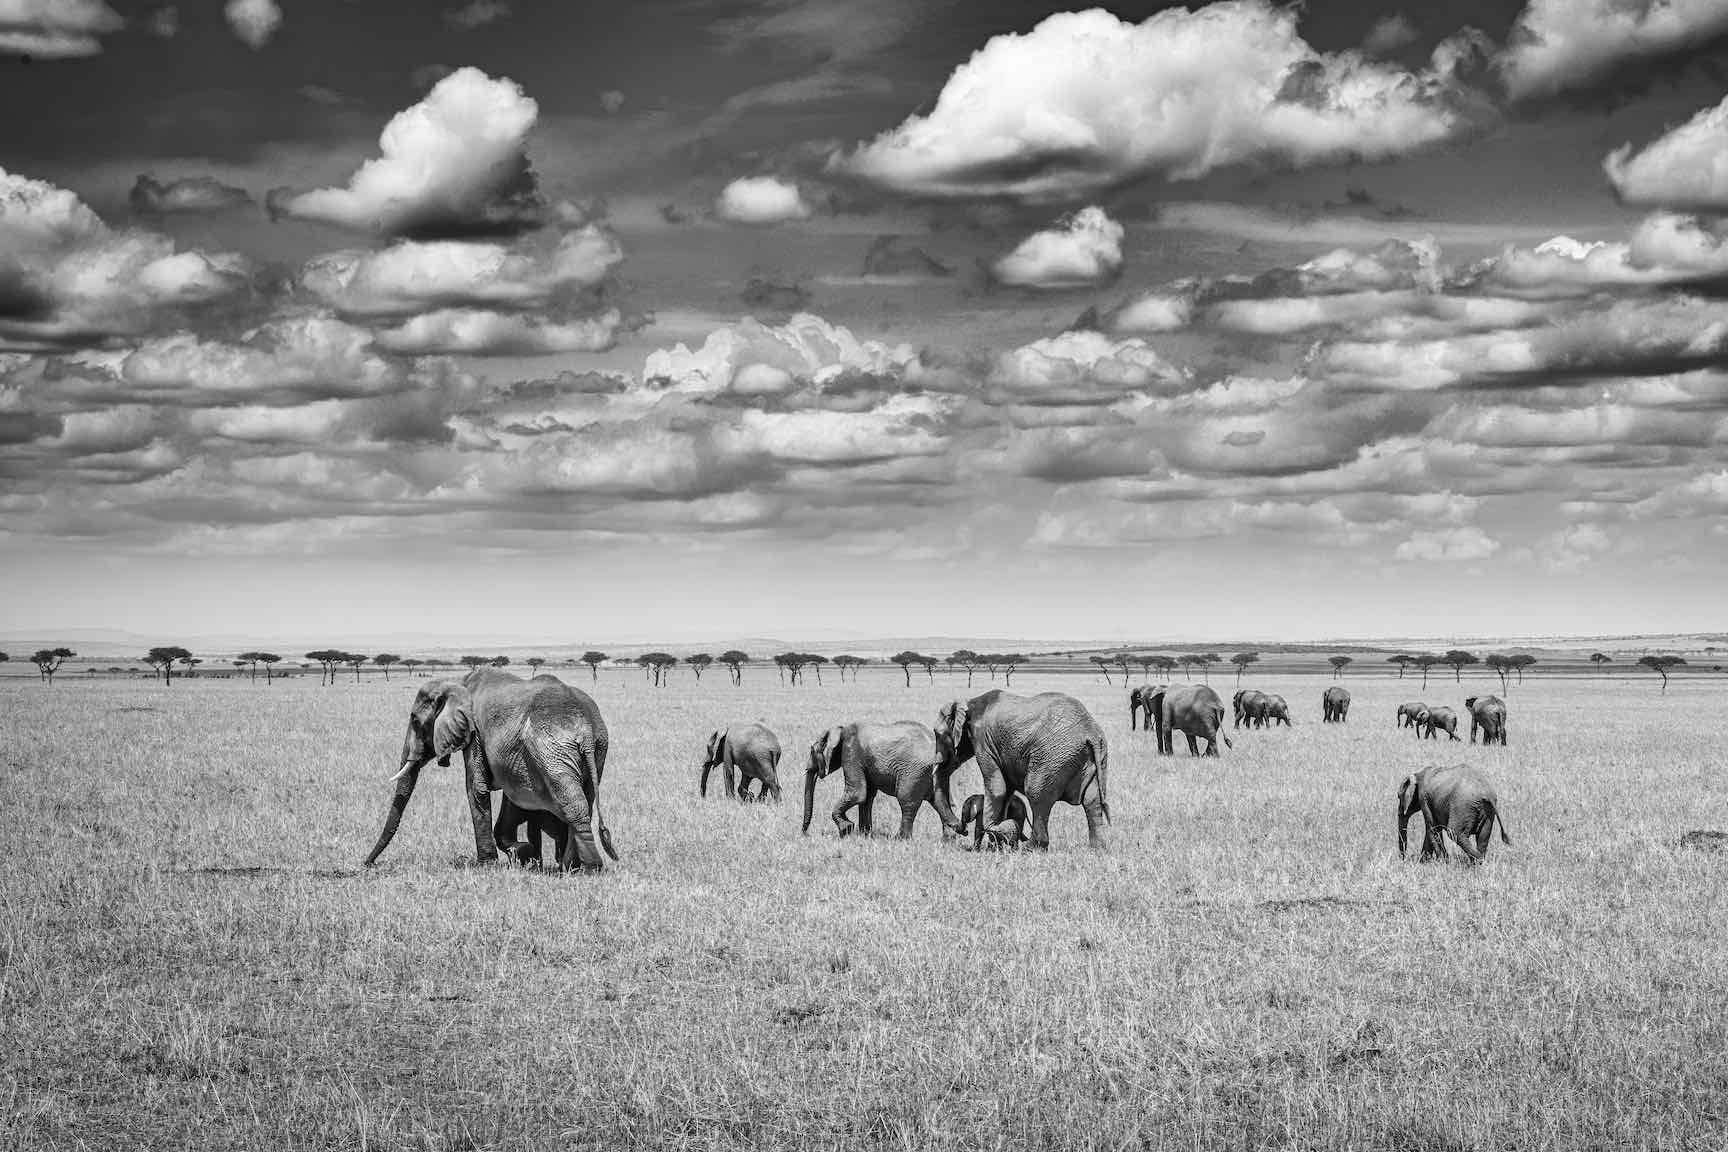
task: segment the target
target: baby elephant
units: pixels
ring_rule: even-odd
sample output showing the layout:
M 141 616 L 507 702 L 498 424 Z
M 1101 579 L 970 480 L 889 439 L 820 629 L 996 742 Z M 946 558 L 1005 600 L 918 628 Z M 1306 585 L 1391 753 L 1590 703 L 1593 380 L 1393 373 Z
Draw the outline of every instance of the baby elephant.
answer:
M 716 766 L 721 769 L 727 797 L 735 797 L 741 802 L 771 798 L 778 803 L 782 796 L 777 770 L 781 749 L 778 739 L 770 729 L 758 723 L 745 723 L 714 731 L 708 743 L 699 786 L 700 795 L 705 797 L 710 773 Z M 760 786 L 753 797 L 750 790 L 752 782 Z
M 1456 731 L 1458 720 L 1456 713 L 1450 707 L 1438 706 L 1426 712 L 1421 724 L 1421 738 L 1434 739 L 1436 731 L 1445 731 L 1452 741 L 1459 741 Z
M 1485 775 L 1474 767 L 1460 764 L 1447 767 L 1429 766 L 1405 778 L 1400 787 L 1398 807 L 1398 845 L 1401 858 L 1406 855 L 1408 820 L 1420 810 L 1426 823 L 1420 861 L 1448 858 L 1443 833 L 1448 833 L 1473 864 L 1485 857 L 1497 819 L 1502 843 L 1512 845 L 1498 810 L 1496 791 Z
M 562 857 L 568 837 L 568 826 L 561 818 L 550 812 L 520 808 L 506 795 L 501 794 L 501 804 L 494 826 L 494 839 L 499 849 L 523 867 L 543 867 L 543 835 L 549 835 L 554 841 L 554 860 Z M 526 825 L 526 840 L 515 840 L 518 828 Z
M 971 825 L 974 851 L 982 850 L 987 843 L 990 849 L 998 850 L 1018 848 L 1025 841 L 1024 828 L 1030 813 L 1030 804 L 1022 792 L 1014 791 L 1004 806 L 1004 820 L 993 827 L 985 827 L 986 797 L 982 794 L 974 794 L 968 797 L 961 808 L 958 831 L 962 836 Z M 1007 828 L 1012 823 L 1012 832 Z

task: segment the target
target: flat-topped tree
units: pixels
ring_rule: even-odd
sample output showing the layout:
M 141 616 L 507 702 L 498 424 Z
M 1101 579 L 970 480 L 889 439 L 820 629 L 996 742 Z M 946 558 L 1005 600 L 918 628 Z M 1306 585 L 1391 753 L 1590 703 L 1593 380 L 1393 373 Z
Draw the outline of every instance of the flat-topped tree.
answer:
M 998 654 L 992 653 L 981 653 L 976 656 L 977 663 L 985 669 L 992 680 L 996 678 L 1002 657 Z
M 1221 663 L 1223 658 L 1218 653 L 1206 653 L 1198 655 L 1197 660 L 1201 666 L 1204 680 L 1209 684 L 1209 667 L 1215 664 Z
M 1090 663 L 1096 666 L 1104 677 L 1107 684 L 1113 683 L 1110 679 L 1109 669 L 1110 659 L 1104 656 L 1098 655 L 1094 655 L 1088 658 Z
M 387 683 L 389 679 L 389 670 L 391 666 L 402 664 L 401 655 L 390 653 L 381 653 L 372 657 L 371 662 L 382 670 Z
M 1528 654 L 1521 653 L 1512 655 L 1510 659 L 1512 666 L 1516 669 L 1518 676 L 1518 682 L 1522 685 L 1524 671 L 1539 661 L 1536 657 Z
M 63 647 L 38 649 L 29 659 L 38 668 L 40 677 L 52 686 L 54 676 L 64 661 L 76 655 L 73 650 Z
M 366 654 L 345 653 L 342 663 L 352 668 L 356 682 L 361 680 L 361 668 L 370 659 Z
M 460 657 L 458 662 L 471 671 L 491 664 L 491 658 L 478 655 L 471 654 Z
M 847 654 L 835 656 L 832 662 L 840 671 L 842 682 L 844 682 L 848 670 L 850 670 L 853 682 L 856 682 L 858 669 L 869 661 L 865 658 Z
M 698 682 L 700 682 L 703 672 L 714 663 L 714 659 L 711 655 L 704 653 L 697 653 L 686 657 L 684 662 L 693 671 Z
M 665 687 L 667 672 L 678 663 L 678 658 L 669 653 L 657 651 L 645 654 L 638 658 L 638 663 L 644 665 L 654 686 Z
M 1503 692 L 1507 691 L 1507 676 L 1514 668 L 1510 657 L 1500 653 L 1491 653 L 1482 658 L 1482 664 L 1499 677 Z
M 1463 667 L 1478 664 L 1480 660 L 1473 654 L 1464 650 L 1455 649 L 1447 651 L 1441 658 L 1441 662 L 1453 668 L 1455 673 L 1455 682 L 1461 682 L 1461 672 Z
M 1637 661 L 1638 666 L 1646 667 L 1660 675 L 1662 680 L 1662 691 L 1665 695 L 1670 670 L 1676 667 L 1685 665 L 1687 661 L 1676 655 L 1647 655 Z
M 530 671 L 530 676 L 537 675 L 539 671 L 547 662 L 546 658 L 537 656 L 526 659 L 525 663 L 528 667 Z
M 901 667 L 905 676 L 905 686 L 910 688 L 910 668 L 915 664 L 925 666 L 925 661 L 931 659 L 916 652 L 908 650 L 896 654 L 890 658 L 891 662 Z
M 1156 665 L 1156 657 L 1149 655 L 1138 655 L 1133 658 L 1133 662 L 1142 669 L 1143 682 L 1149 680 L 1151 671 Z
M 719 661 L 729 669 L 729 675 L 734 686 L 741 686 L 741 670 L 743 665 L 750 663 L 751 657 L 740 650 L 732 649 L 724 652 L 718 657 Z
M 606 653 L 594 650 L 588 650 L 582 655 L 579 662 L 590 667 L 591 671 L 591 680 L 597 683 L 598 675 L 598 667 L 609 659 Z
M 1406 670 L 1414 661 L 1414 657 L 1407 654 L 1399 654 L 1388 658 L 1387 662 L 1397 665 L 1399 670 L 1398 678 L 1401 680 L 1404 676 Z
M 1171 673 L 1177 665 L 1177 661 L 1173 658 L 1166 655 L 1158 655 L 1153 658 L 1155 667 L 1159 669 L 1163 675 L 1167 683 Z
M 426 662 L 420 659 L 410 657 L 406 657 L 401 660 L 401 666 L 412 676 L 417 675 L 419 668 Z
M 1416 655 L 1412 659 L 1412 663 L 1421 670 L 1423 675 L 1422 686 L 1426 688 L 1429 672 L 1433 666 L 1442 662 L 1440 657 L 1426 653 Z
M 1589 657 L 1590 661 L 1597 666 L 1599 674 L 1605 673 L 1605 666 L 1612 662 L 1612 658 L 1601 652 L 1596 652 Z
M 191 656 L 190 650 L 177 646 L 163 646 L 151 648 L 144 658 L 145 662 L 160 673 L 165 685 L 171 685 L 174 664 Z
M 1004 672 L 1004 682 L 1007 687 L 1012 687 L 1012 677 L 1016 668 L 1029 662 L 1025 655 L 1016 653 L 1002 655 L 999 659 Z
M 305 659 L 317 663 L 321 669 L 321 683 L 334 683 L 335 669 L 340 662 L 343 654 L 340 650 L 327 649 L 305 653 Z
M 973 676 L 980 661 L 978 654 L 970 649 L 961 649 L 954 652 L 946 659 L 946 663 L 952 667 L 960 667 L 965 669 L 968 679 L 968 688 L 972 686 Z
M 1129 677 L 1132 654 L 1125 652 L 1118 652 L 1111 658 L 1120 670 L 1125 685 Z
M 506 655 L 499 655 L 494 657 L 488 662 L 489 666 L 501 669 L 507 668 L 513 663 L 512 658 Z
M 179 662 L 182 666 L 183 670 L 182 676 L 186 678 L 193 678 L 196 673 L 196 667 L 203 663 L 203 659 L 189 655 L 180 658 Z
M 1354 662 L 1352 657 L 1344 655 L 1336 655 L 1329 658 L 1328 662 L 1333 669 L 1333 678 L 1341 678 L 1346 667 Z
M 1240 686 L 1243 673 L 1251 666 L 1260 661 L 1260 654 L 1256 652 L 1241 652 L 1233 655 L 1229 658 L 1229 662 L 1236 667 L 1236 684 Z
M 831 662 L 826 657 L 818 654 L 804 653 L 799 655 L 804 665 L 815 669 L 818 685 L 822 685 L 821 671 L 823 666 Z

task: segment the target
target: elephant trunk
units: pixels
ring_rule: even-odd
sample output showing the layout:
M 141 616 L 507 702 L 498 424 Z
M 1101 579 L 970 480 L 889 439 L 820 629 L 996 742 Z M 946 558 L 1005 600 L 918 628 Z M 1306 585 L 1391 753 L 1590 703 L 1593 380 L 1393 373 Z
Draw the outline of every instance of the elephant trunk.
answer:
M 410 761 L 404 763 L 401 769 L 392 779 L 396 781 L 396 790 L 383 828 L 375 845 L 364 861 L 364 866 L 371 867 L 391 842 L 398 829 L 402 814 L 411 797 L 417 782 L 420 766 Z
M 951 772 L 945 774 L 939 764 L 936 769 L 932 797 L 932 802 L 946 830 L 964 835 L 964 824 L 957 819 L 953 806 L 951 795 Z M 808 822 L 808 808 L 806 818 Z
M 801 834 L 807 835 L 812 822 L 816 784 L 818 777 L 813 769 L 806 772 L 801 830 Z

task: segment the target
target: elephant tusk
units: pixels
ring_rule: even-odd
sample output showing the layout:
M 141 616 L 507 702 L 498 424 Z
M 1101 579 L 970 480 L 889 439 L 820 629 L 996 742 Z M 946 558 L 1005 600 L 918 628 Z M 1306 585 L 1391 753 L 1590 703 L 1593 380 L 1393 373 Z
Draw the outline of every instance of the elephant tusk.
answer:
M 392 782 L 397 781 L 412 771 L 414 766 L 411 761 L 405 761 L 399 771 L 394 774 L 390 779 Z

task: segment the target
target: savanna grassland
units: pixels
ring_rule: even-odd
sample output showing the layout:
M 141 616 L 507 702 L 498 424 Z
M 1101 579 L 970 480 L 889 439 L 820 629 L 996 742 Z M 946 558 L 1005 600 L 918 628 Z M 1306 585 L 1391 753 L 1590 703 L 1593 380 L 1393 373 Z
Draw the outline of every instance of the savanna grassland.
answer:
M 1151 735 L 1128 732 L 1125 692 L 1092 676 L 1017 676 L 1016 691 L 1061 687 L 1092 706 L 1110 739 L 1111 850 L 1087 851 L 1080 810 L 1058 806 L 1048 855 L 973 855 L 944 842 L 928 808 L 913 842 L 837 840 L 827 816 L 840 782 L 823 781 L 811 837 L 796 828 L 804 750 L 825 725 L 847 719 L 931 718 L 965 681 L 868 670 L 859 682 L 790 689 L 757 667 L 734 689 L 721 671 L 655 691 L 633 672 L 561 673 L 599 699 L 613 733 L 604 797 L 623 861 L 598 878 L 477 868 L 456 770 L 431 767 L 378 869 L 357 869 L 383 818 L 413 681 L 290 684 L 6 681 L 1 689 L 0 1145 L 8 1149 L 1076 1148 L 1703 1149 L 1728 1147 L 1728 855 L 1676 847 L 1684 830 L 1728 827 L 1719 681 L 1536 678 L 1510 691 L 1510 748 L 1419 743 L 1391 719 L 1402 699 L 1460 704 L 1493 679 L 1346 677 L 1355 701 L 1347 726 L 1319 723 L 1321 677 L 1251 674 L 1247 683 L 1291 698 L 1295 729 L 1240 733 L 1221 760 L 1155 757 Z M 1396 779 L 1415 765 L 1477 762 L 1495 777 L 1512 840 L 1476 869 L 1398 861 L 1393 826 Z M 785 805 L 744 807 L 695 793 L 700 750 L 715 722 L 761 718 L 782 735 Z M 956 779 L 956 797 L 977 789 L 970 765 Z

